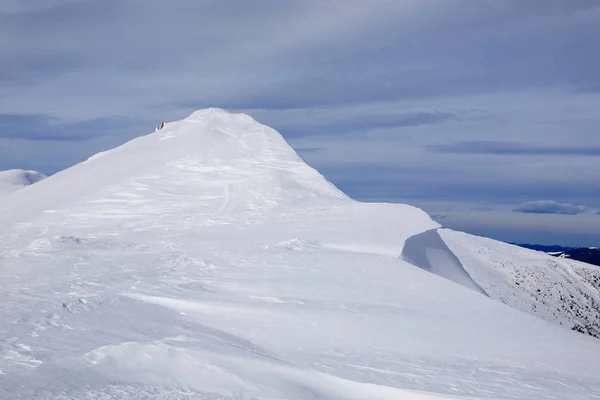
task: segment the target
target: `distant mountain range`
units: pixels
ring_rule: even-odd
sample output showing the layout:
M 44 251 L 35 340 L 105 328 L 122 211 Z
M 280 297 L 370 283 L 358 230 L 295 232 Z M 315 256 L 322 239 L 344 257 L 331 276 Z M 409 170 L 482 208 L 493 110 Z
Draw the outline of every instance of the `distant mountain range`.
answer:
M 544 252 L 557 257 L 567 258 L 591 264 L 600 266 L 600 249 L 596 247 L 588 248 L 578 248 L 558 246 L 557 245 L 549 246 L 525 244 L 515 244 L 521 247 Z

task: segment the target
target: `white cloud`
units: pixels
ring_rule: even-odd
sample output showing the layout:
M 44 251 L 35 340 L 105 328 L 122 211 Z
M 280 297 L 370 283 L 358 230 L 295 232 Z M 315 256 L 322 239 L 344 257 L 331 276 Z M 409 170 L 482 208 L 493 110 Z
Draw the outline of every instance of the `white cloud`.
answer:
M 551 200 L 543 200 L 541 201 L 535 201 L 524 203 L 514 208 L 514 211 L 522 213 L 535 214 L 552 214 L 575 215 L 580 214 L 586 211 L 586 207 L 565 203 L 561 203 Z

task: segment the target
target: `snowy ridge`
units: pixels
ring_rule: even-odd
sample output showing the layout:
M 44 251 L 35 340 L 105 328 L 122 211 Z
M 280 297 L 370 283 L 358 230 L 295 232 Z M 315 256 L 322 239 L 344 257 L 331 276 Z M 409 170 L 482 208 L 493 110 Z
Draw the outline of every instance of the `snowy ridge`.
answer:
M 37 202 L 31 201 L 21 204 L 24 198 L 31 198 L 34 194 L 27 194 L 8 200 L 3 210 L 12 208 L 11 212 L 4 212 L 0 218 L 10 215 L 15 220 L 28 215 L 36 215 L 49 208 L 84 202 L 89 199 L 115 195 L 123 197 L 125 202 L 132 202 L 131 196 L 141 199 L 144 190 L 160 190 L 164 180 L 172 182 L 181 181 L 189 188 L 201 191 L 188 193 L 208 200 L 205 208 L 207 214 L 249 211 L 266 213 L 275 205 L 320 197 L 335 199 L 346 198 L 340 191 L 323 179 L 319 173 L 305 164 L 277 132 L 263 125 L 258 124 L 249 116 L 242 114 L 230 114 L 220 109 L 209 109 L 195 112 L 186 119 L 168 124 L 159 132 L 137 138 L 117 148 L 92 157 L 88 161 L 54 175 L 37 189 L 50 197 Z M 121 185 L 126 191 L 134 187 L 138 192 L 118 192 Z M 45 188 L 52 187 L 58 189 L 51 193 Z M 117 164 L 120 168 L 106 168 Z M 228 201 L 223 204 L 223 197 Z
M 515 308 L 541 318 L 593 336 L 600 337 L 600 267 L 571 260 L 553 257 L 542 252 L 530 250 L 490 239 L 444 229 L 438 231 L 445 242 L 461 261 L 464 267 L 470 275 L 489 296 Z
M 0 171 L 0 195 L 8 194 L 40 181 L 47 177 L 43 174 L 36 171 L 14 169 L 12 170 Z
M 194 113 L 185 120 L 169 123 L 155 133 L 141 137 L 6 197 L 0 208 L 0 399 L 219 399 L 372 400 L 472 398 L 483 399 L 588 399 L 600 396 L 600 341 L 542 321 L 400 260 L 406 240 L 439 227 L 423 211 L 406 205 L 358 203 L 345 196 L 301 160 L 277 132 L 243 115 L 212 109 Z

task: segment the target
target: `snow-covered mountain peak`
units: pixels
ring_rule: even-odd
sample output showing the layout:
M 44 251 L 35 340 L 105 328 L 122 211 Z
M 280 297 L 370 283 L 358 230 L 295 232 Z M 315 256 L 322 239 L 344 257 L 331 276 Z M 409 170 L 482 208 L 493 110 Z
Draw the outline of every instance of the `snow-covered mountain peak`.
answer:
M 204 126 L 206 128 L 219 128 L 231 131 L 231 126 L 248 125 L 246 126 L 265 127 L 249 115 L 242 113 L 234 113 L 221 108 L 211 107 L 212 108 L 200 109 L 195 111 L 185 118 L 181 120 L 166 123 L 162 123 L 157 127 L 157 131 L 176 126 L 183 126 L 192 123 L 195 125 L 195 134 L 201 134 L 200 126 Z
M 276 209 L 284 210 L 299 203 L 318 203 L 322 208 L 322 199 L 349 201 L 347 197 L 301 159 L 277 131 L 261 124 L 245 114 L 233 114 L 221 109 L 198 110 L 185 119 L 160 125 L 160 129 L 150 134 L 136 138 L 114 149 L 97 154 L 86 161 L 50 177 L 27 196 L 15 196 L 0 207 L 1 214 L 0 221 L 17 221 L 52 208 L 89 207 L 90 201 L 101 214 L 107 213 L 106 203 L 116 204 L 124 199 L 135 198 L 137 202 L 151 205 L 156 213 L 172 204 L 181 204 L 182 198 L 193 199 L 198 207 L 195 212 L 206 216 L 206 220 L 234 215 L 266 214 Z
M 15 169 L 10 170 L 0 171 L 0 182 L 5 183 L 16 185 L 26 186 L 37 182 L 45 178 L 46 176 L 40 172 L 29 170 Z
M 233 119 L 239 118 L 240 116 L 244 118 L 251 118 L 249 115 L 240 113 L 233 113 L 228 111 L 221 108 L 213 107 L 197 110 L 191 113 L 185 120 L 203 120 L 208 118 L 212 118 L 219 117 Z
M 0 171 L 0 195 L 10 193 L 35 183 L 45 178 L 45 175 L 36 171 L 16 169 L 11 169 L 13 170 Z

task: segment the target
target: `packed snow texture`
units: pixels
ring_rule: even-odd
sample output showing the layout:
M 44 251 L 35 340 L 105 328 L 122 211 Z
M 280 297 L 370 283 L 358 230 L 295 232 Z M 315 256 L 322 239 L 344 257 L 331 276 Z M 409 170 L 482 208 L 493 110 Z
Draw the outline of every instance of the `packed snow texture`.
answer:
M 446 229 L 441 229 L 439 233 L 445 242 L 461 262 L 466 271 L 489 296 L 515 308 L 549 321 L 595 337 L 600 337 L 600 267 L 572 260 L 554 257 L 545 253 L 531 250 L 486 238 Z
M 41 173 L 34 171 L 29 171 L 16 169 L 12 170 L 0 171 L 0 196 L 6 194 L 13 192 L 44 179 L 46 176 Z
M 591 399 L 600 397 L 600 341 L 530 316 L 400 259 L 406 239 L 439 227 L 423 211 L 406 205 L 364 204 L 351 200 L 303 162 L 277 132 L 244 115 L 212 109 L 197 112 L 150 135 L 141 137 L 6 197 L 0 203 L 0 399 L 318 399 L 375 400 L 469 398 L 486 399 Z

